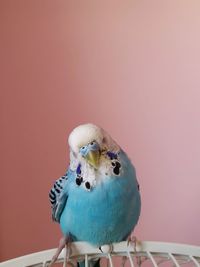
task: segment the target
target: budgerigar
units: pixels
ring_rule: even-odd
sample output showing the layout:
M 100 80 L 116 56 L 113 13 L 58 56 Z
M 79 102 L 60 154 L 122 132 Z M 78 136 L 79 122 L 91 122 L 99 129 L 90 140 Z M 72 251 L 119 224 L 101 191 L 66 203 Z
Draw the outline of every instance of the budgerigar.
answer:
M 52 206 L 52 217 L 54 221 L 59 222 L 64 237 L 61 241 L 57 252 L 52 261 L 55 261 L 65 244 L 70 241 L 86 241 L 95 246 L 101 247 L 103 245 L 126 240 L 129 236 L 137 223 L 140 214 L 141 204 L 138 181 L 137 181 L 135 169 L 125 152 L 120 147 L 108 134 L 105 130 L 93 124 L 84 124 L 75 128 L 71 133 L 68 140 L 70 149 L 70 164 L 66 174 L 56 181 L 49 194 L 50 199 Z

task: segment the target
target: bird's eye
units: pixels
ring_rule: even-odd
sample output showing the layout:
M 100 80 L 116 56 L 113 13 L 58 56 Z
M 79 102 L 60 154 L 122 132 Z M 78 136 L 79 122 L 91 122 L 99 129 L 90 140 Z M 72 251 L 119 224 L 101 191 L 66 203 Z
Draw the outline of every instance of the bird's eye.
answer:
M 81 147 L 82 150 L 86 149 L 85 148 L 85 146 Z
M 92 145 L 96 144 L 96 141 L 94 140 L 90 142 L 90 145 Z

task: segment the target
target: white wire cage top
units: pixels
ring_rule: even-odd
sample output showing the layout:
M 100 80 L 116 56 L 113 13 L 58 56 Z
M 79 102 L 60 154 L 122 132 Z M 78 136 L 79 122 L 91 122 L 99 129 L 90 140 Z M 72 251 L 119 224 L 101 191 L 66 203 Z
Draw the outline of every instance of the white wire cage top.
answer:
M 101 250 L 85 242 L 75 242 L 70 244 L 70 250 L 63 249 L 57 260 L 58 263 L 62 263 L 61 267 L 69 265 L 76 266 L 77 261 L 85 260 L 85 267 L 88 267 L 91 261 L 100 258 L 103 266 L 104 264 L 111 267 L 118 266 L 124 266 L 124 265 L 132 267 L 140 266 L 151 266 L 155 267 L 160 266 L 166 267 L 170 266 L 174 266 L 178 267 L 183 265 L 185 266 L 193 266 L 200 267 L 200 247 L 191 245 L 171 243 L 155 242 L 145 241 L 137 243 L 135 248 L 133 244 L 129 244 L 125 241 L 119 243 L 115 243 L 110 246 L 103 246 Z M 50 249 L 20 257 L 0 263 L 0 267 L 25 267 L 38 266 L 47 267 L 55 253 L 56 249 Z

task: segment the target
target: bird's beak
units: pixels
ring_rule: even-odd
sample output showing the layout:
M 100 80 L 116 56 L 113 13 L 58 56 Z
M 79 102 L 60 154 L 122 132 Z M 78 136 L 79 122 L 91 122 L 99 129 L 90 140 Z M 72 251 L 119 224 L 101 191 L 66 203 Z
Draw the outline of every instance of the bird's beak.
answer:
M 90 150 L 85 157 L 85 158 L 89 164 L 95 168 L 96 169 L 98 168 L 99 164 L 100 155 L 100 151 L 98 150 Z

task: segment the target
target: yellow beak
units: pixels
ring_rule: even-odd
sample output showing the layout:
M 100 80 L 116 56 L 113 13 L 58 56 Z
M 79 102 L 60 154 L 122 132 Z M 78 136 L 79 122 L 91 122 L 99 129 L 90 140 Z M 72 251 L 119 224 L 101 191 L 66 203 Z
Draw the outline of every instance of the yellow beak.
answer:
M 99 150 L 94 150 L 96 151 L 89 151 L 85 157 L 85 158 L 89 164 L 95 168 L 96 169 L 98 168 L 99 164 L 100 154 Z

